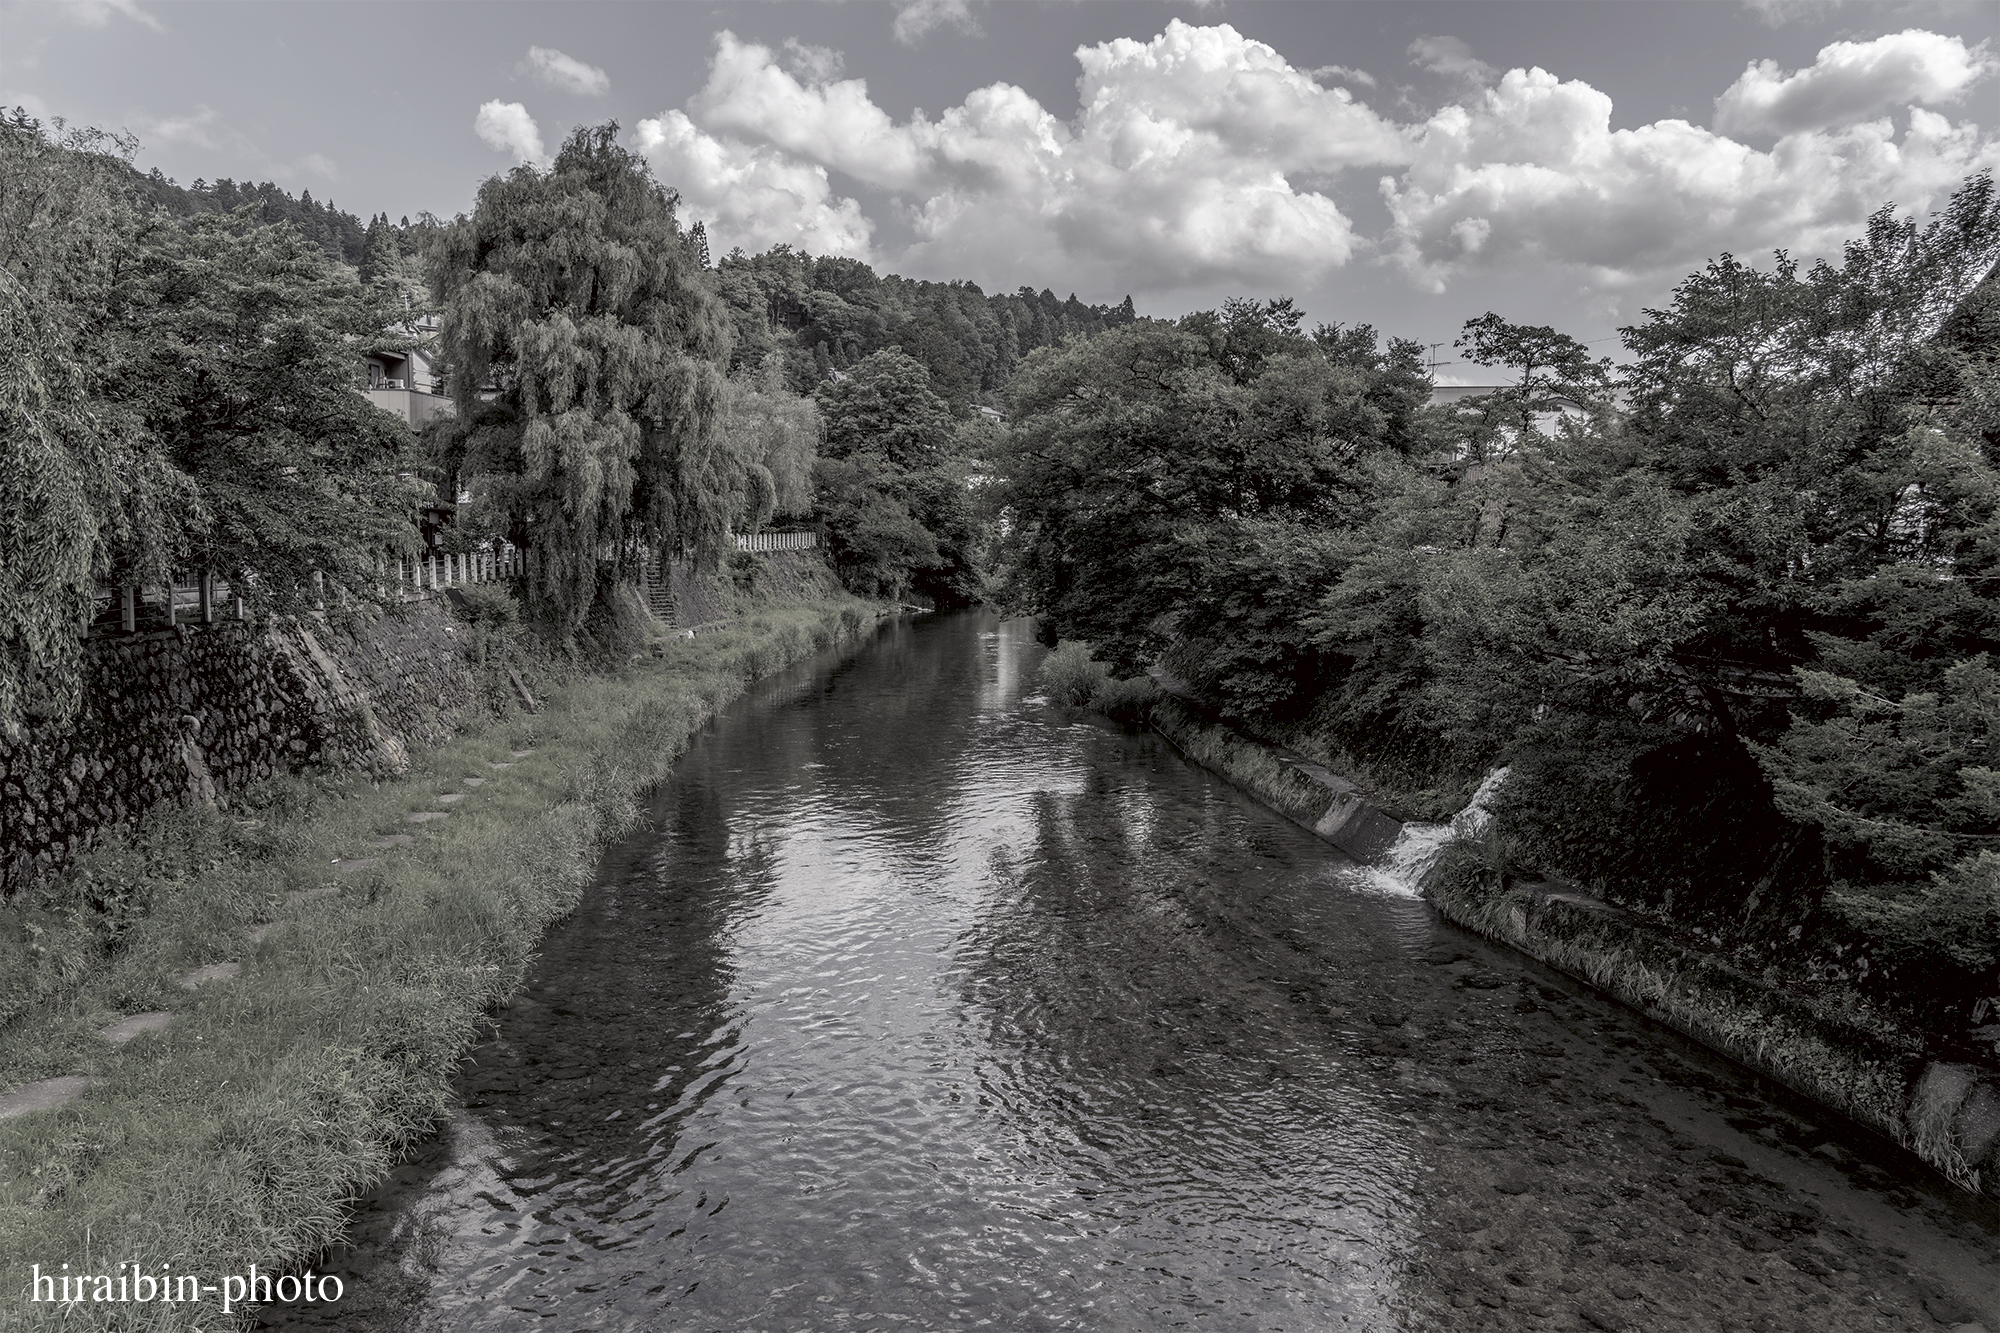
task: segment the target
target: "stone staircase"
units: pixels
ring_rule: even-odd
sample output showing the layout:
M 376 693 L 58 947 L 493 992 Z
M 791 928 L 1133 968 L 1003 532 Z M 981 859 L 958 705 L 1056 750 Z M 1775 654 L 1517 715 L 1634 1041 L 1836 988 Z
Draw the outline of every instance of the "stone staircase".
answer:
M 646 604 L 651 613 L 665 625 L 675 625 L 678 608 L 673 594 L 667 558 L 663 557 L 642 563 L 642 590 Z

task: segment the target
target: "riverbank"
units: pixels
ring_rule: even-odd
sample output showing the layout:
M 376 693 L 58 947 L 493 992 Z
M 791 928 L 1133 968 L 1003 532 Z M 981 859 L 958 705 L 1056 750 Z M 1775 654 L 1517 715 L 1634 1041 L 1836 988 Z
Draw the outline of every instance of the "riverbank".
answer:
M 1801 992 L 1775 973 L 1756 975 L 1691 938 L 1563 886 L 1515 881 L 1491 863 L 1476 840 L 1461 839 L 1447 846 L 1416 887 L 1446 919 L 1526 954 L 1891 1139 L 1965 1189 L 2000 1199 L 2000 1066 L 1859 1004 L 1841 1006 Z M 1236 731 L 1170 692 L 1153 705 L 1147 720 L 1182 753 L 1359 860 L 1379 861 L 1396 841 L 1405 821 L 1389 802 L 1308 759 Z
M 650 655 L 614 674 L 575 679 L 527 714 L 476 724 L 377 786 L 362 775 L 290 779 L 256 820 L 196 809 L 153 831 L 142 854 L 170 864 L 178 886 L 124 932 L 117 953 L 0 1031 L 0 1090 L 61 1077 L 86 1090 L 63 1106 L 0 1120 L 0 1330 L 54 1325 L 162 1330 L 219 1326 L 225 1277 L 306 1259 L 336 1236 L 347 1206 L 444 1113 L 452 1071 L 494 1007 L 513 993 L 545 927 L 574 907 L 604 845 L 638 820 L 637 796 L 666 775 L 692 733 L 757 678 L 863 631 L 879 610 L 842 595 L 756 611 L 708 634 L 659 636 Z M 33 1300 L 33 1265 L 45 1276 L 67 1264 L 71 1274 L 122 1276 L 196 1275 L 212 1291 L 196 1303 L 97 1304 L 96 1292 L 72 1310 Z

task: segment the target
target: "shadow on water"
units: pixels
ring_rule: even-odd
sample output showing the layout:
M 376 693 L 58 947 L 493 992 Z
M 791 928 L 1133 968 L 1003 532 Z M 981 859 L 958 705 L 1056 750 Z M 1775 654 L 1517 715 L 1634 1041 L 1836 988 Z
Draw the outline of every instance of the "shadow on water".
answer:
M 462 1103 L 444 1130 L 358 1209 L 351 1245 L 324 1258 L 350 1291 L 337 1310 L 270 1313 L 270 1324 L 380 1330 L 1010 1328 L 1838 1330 L 1943 1327 L 1981 1316 L 2000 1333 L 2000 1221 L 1977 1203 L 1729 1064 L 1527 961 L 1465 934 L 1184 761 L 1156 737 L 1061 713 L 1030 696 L 1037 650 L 1023 626 L 968 614 L 892 626 L 863 650 L 774 677 L 705 730 L 654 798 L 654 830 L 615 849 L 581 908 L 551 933 L 526 989 L 457 1080 Z

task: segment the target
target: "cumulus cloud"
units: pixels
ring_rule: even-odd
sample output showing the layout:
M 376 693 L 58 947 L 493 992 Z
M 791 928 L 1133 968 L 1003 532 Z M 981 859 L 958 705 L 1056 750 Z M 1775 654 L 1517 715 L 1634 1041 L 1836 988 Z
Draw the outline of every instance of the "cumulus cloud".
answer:
M 1995 140 L 1922 104 L 1947 99 L 1985 70 L 1985 50 L 1926 34 L 1828 48 L 1810 71 L 1818 85 L 1772 70 L 1762 117 L 1792 127 L 1767 150 L 1678 118 L 1613 131 L 1611 98 L 1589 85 L 1532 68 L 1495 73 L 1459 42 L 1433 37 L 1412 49 L 1416 61 L 1459 84 L 1452 104 L 1405 125 L 1382 116 L 1327 80 L 1356 71 L 1294 68 L 1276 50 L 1226 27 L 1173 22 L 1150 41 L 1119 39 L 1077 49 L 1079 110 L 1063 119 L 1016 85 L 994 82 L 937 115 L 891 116 L 830 52 L 795 44 L 782 52 L 719 33 L 705 85 L 680 109 L 640 122 L 632 141 L 721 244 L 760 248 L 780 242 L 894 264 L 907 272 L 1161 295 L 1183 289 L 1298 290 L 1357 260 L 1388 262 L 1431 291 L 1467 276 L 1535 272 L 1614 301 L 1638 289 L 1655 291 L 1721 251 L 1833 254 L 1884 201 L 1921 214 L 1968 176 L 2000 162 Z M 1376 182 L 1389 223 L 1362 235 L 1347 199 Z M 1914 107 L 1895 121 L 1877 114 L 1885 88 Z M 910 239 L 885 253 L 881 219 Z M 1858 83 L 1821 72 L 1875 70 Z
M 907 46 L 915 46 L 933 30 L 943 26 L 952 26 L 964 32 L 976 34 L 979 29 L 969 10 L 967 0 L 908 0 L 899 7 L 892 29 L 897 42 Z
M 688 104 L 694 120 L 721 150 L 773 170 L 782 163 L 837 172 L 901 198 L 918 240 L 909 257 L 943 270 L 1007 277 L 1018 273 L 1089 269 L 1099 280 L 1186 287 L 1224 277 L 1249 282 L 1308 279 L 1348 260 L 1357 244 L 1351 222 L 1327 195 L 1296 185 L 1292 178 L 1402 161 L 1408 150 L 1400 132 L 1341 89 L 1327 89 L 1268 47 L 1224 26 L 1196 28 L 1175 20 L 1150 43 L 1123 39 L 1079 49 L 1081 111 L 1073 124 L 1056 117 L 1020 88 L 1001 82 L 976 91 L 933 121 L 918 114 L 900 123 L 874 103 L 863 80 L 801 80 L 764 47 L 721 34 L 707 84 Z M 640 144 L 687 140 L 670 116 L 640 123 Z M 671 162 L 655 160 L 663 178 L 680 187 L 694 212 L 721 207 L 674 177 Z M 821 200 L 814 196 L 797 215 L 819 226 Z
M 1499 72 L 1492 66 L 1474 56 L 1469 45 L 1459 38 L 1448 36 L 1423 36 L 1412 42 L 1407 50 L 1412 64 L 1448 79 L 1475 85 L 1485 85 Z
M 1853 123 L 1893 107 L 1954 101 L 1997 66 L 1983 43 L 1969 49 L 1960 38 L 1912 29 L 1863 42 L 1840 41 L 1821 48 L 1813 65 L 1786 76 L 1771 60 L 1755 61 L 1715 102 L 1714 129 L 1729 135 L 1777 136 Z
M 803 43 L 796 38 L 788 38 L 784 44 L 784 66 L 801 79 L 810 83 L 824 83 L 838 78 L 844 68 L 844 54 L 831 48 Z
M 496 150 L 509 153 L 521 164 L 545 165 L 551 160 L 544 147 L 539 129 L 523 104 L 502 102 L 496 99 L 485 103 L 480 107 L 474 122 L 474 130 L 481 140 Z
M 606 72 L 555 49 L 532 46 L 520 68 L 544 86 L 579 96 L 604 96 L 610 89 L 610 79 Z
M 713 238 L 754 251 L 784 242 L 810 251 L 870 259 L 873 225 L 853 198 L 836 198 L 825 168 L 769 148 L 719 140 L 697 128 L 687 116 L 676 109 L 656 119 L 641 120 L 634 133 L 634 145 L 661 178 L 680 191 L 686 210 L 710 224 Z
M 1330 64 L 1307 71 L 1311 77 L 1328 82 L 1353 83 L 1368 88 L 1375 88 L 1378 82 L 1375 76 L 1362 69 L 1334 64 Z
M 1390 253 L 1421 285 L 1439 291 L 1454 274 L 1478 270 L 1569 269 L 1598 289 L 1612 289 L 1670 278 L 1725 250 L 1746 253 L 1782 247 L 1808 254 L 1833 252 L 1885 200 L 1919 212 L 1942 199 L 1969 173 L 1993 166 L 2000 153 L 1970 125 L 1955 126 L 1936 113 L 1915 108 L 1900 140 L 1888 119 L 1791 134 L 1766 153 L 1682 120 L 1667 119 L 1629 130 L 1610 129 L 1611 98 L 1581 81 L 1562 82 L 1542 69 L 1513 70 L 1476 100 L 1439 111 L 1420 129 L 1413 161 L 1401 179 L 1384 178 L 1381 187 L 1392 216 Z

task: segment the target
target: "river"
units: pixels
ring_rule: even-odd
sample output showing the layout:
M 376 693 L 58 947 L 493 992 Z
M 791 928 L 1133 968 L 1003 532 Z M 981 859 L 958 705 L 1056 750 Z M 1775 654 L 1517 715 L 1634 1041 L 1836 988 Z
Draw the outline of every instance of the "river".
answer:
M 1634 1013 L 1439 920 L 1424 903 L 1187 763 L 1159 738 L 1049 707 L 1033 694 L 1038 649 L 1025 624 L 969 613 L 893 623 L 868 644 L 767 680 L 702 732 L 655 799 L 653 829 L 616 847 L 580 909 L 551 933 L 524 992 L 457 1080 L 462 1102 L 441 1133 L 357 1210 L 352 1244 L 324 1258 L 349 1291 L 338 1309 L 270 1317 L 271 1325 L 390 1330 L 1226 1329 L 1231 1330 L 1932 1330 L 1979 1319 L 2000 1333 L 2000 1216 L 1902 1156 Z

